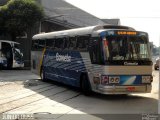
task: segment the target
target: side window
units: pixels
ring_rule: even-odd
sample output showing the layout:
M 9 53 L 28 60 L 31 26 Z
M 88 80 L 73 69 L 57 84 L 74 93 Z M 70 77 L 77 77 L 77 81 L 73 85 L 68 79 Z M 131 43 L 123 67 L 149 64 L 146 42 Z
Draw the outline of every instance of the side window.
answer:
M 101 50 L 101 42 L 99 38 L 97 37 L 94 38 L 93 37 L 89 44 L 89 51 L 92 64 L 103 64 L 103 59 L 102 55 L 103 57 Z
M 76 37 L 69 37 L 69 42 L 68 40 L 69 44 L 69 49 L 71 50 L 75 50 L 76 46 Z
M 46 39 L 46 47 L 50 49 L 54 48 L 54 46 L 55 40 L 53 39 Z
M 87 51 L 90 37 L 88 36 L 78 36 L 77 39 L 77 50 L 82 51 Z
M 69 46 L 69 39 L 70 38 L 66 37 L 64 39 L 64 50 L 68 50 Z
M 39 41 L 37 40 L 32 40 L 32 50 L 34 51 L 38 50 L 39 46 L 38 48 Z
M 62 38 L 57 38 L 56 40 L 55 38 L 55 42 L 54 49 L 57 50 L 62 50 L 64 47 L 64 39 Z
M 46 45 L 45 40 L 39 40 L 39 50 L 42 50 L 45 46 Z
M 37 51 L 41 50 L 45 47 L 46 43 L 45 40 L 33 40 L 32 43 L 32 49 L 33 51 Z

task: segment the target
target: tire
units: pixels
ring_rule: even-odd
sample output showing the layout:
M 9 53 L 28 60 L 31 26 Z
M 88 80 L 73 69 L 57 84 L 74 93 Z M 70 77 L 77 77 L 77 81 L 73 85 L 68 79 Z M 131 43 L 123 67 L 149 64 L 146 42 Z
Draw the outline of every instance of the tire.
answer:
M 92 91 L 91 90 L 91 86 L 89 81 L 87 75 L 82 75 L 81 78 L 81 90 L 83 94 L 87 96 L 91 95 Z
M 154 69 L 157 70 L 158 70 L 156 66 Z

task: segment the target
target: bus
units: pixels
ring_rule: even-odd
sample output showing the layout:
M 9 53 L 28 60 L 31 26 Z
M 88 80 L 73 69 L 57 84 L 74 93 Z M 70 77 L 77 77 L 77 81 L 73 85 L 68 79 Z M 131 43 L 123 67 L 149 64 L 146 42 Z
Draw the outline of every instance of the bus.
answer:
M 32 44 L 31 61 L 32 68 L 31 69 L 33 72 L 39 74 L 42 80 L 49 79 L 80 88 L 82 92 L 86 95 L 88 95 L 93 92 L 104 94 L 118 94 L 141 93 L 150 93 L 152 86 L 151 84 L 153 80 L 152 73 L 152 64 L 148 35 L 146 32 L 138 31 L 131 27 L 126 26 L 106 25 L 96 25 L 98 26 L 93 26 L 68 30 L 45 33 L 38 34 L 33 36 Z
M 23 53 L 21 52 L 20 47 L 20 43 L 12 41 L 6 40 L 0 40 L 0 66 L 1 70 L 3 68 L 7 69 L 5 68 L 9 69 L 16 68 L 20 68 L 24 67 Z

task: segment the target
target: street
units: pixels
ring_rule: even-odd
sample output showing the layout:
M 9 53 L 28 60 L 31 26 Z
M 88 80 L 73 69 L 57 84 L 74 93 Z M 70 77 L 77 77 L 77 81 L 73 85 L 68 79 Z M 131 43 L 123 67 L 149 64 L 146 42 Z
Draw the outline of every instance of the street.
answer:
M 143 94 L 119 95 L 103 95 L 94 93 L 92 96 L 85 96 L 77 89 L 60 84 L 52 82 L 44 82 L 40 81 L 38 76 L 35 75 L 28 70 L 2 70 L 0 73 L 0 113 L 15 114 L 15 113 L 20 114 L 30 114 L 28 113 L 35 114 L 54 114 L 54 118 L 59 120 L 60 119 L 65 119 L 71 115 L 69 119 L 76 117 L 76 119 L 92 119 L 98 120 L 105 119 L 102 115 L 109 115 L 113 117 L 118 116 L 115 118 L 124 119 L 121 115 L 133 115 L 132 117 L 137 116 L 135 115 L 140 115 L 140 119 L 142 114 L 158 114 L 158 99 L 159 77 L 159 71 L 153 71 L 153 84 L 152 82 L 153 87 L 151 93 Z M 78 114 L 85 115 L 79 118 Z

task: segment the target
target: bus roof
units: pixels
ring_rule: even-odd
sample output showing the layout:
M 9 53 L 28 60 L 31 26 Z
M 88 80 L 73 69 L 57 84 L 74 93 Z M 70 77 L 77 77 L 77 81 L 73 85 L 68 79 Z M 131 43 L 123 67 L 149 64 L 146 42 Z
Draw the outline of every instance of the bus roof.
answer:
M 12 41 L 6 40 L 0 40 L 0 42 L 12 43 L 16 44 L 20 44 L 20 43 Z
M 73 29 L 60 31 L 51 32 L 47 33 L 43 33 L 35 35 L 34 35 L 32 39 L 34 40 L 35 39 L 48 39 L 61 36 L 69 36 L 84 35 L 91 34 L 95 31 L 103 29 L 125 29 L 134 30 L 133 28 L 125 26 L 109 25 L 109 24 L 107 25 L 101 25 L 86 27 Z

